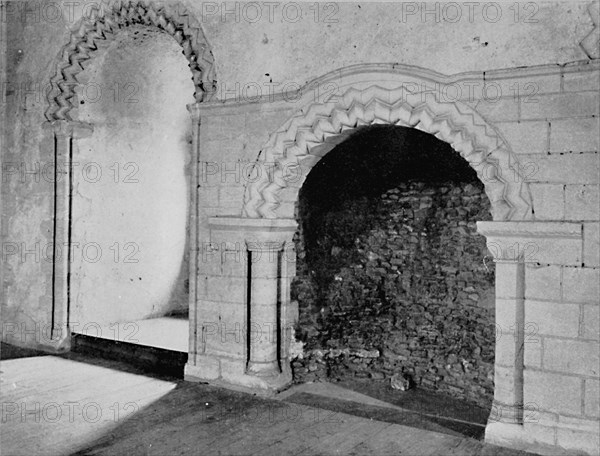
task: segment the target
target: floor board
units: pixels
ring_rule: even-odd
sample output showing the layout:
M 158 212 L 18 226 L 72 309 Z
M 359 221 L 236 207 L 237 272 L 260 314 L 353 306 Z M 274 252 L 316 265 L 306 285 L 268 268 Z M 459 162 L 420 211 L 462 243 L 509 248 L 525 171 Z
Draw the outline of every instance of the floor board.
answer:
M 171 377 L 142 375 L 134 368 L 113 361 L 82 358 L 74 353 L 63 357 L 41 356 L 1 361 L 1 396 L 4 405 L 0 438 L 4 455 L 164 455 L 353 455 L 511 455 L 526 454 L 487 445 L 480 441 L 457 435 L 450 435 L 358 415 L 356 403 L 333 409 L 324 401 L 317 401 L 313 404 L 295 403 L 290 400 L 299 393 L 292 391 L 272 400 L 202 384 L 185 382 Z M 373 407 L 383 404 L 380 400 L 366 398 L 364 406 L 377 415 Z M 348 391 L 347 396 L 355 400 L 364 396 Z M 338 399 L 344 399 L 343 391 L 337 391 Z M 68 403 L 75 413 L 69 414 Z M 390 412 L 390 407 L 380 407 Z

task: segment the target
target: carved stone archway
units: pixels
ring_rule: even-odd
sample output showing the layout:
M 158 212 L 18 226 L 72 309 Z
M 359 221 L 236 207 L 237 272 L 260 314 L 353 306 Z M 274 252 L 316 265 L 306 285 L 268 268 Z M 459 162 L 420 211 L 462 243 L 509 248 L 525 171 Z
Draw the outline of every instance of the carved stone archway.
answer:
M 48 106 L 45 112 L 46 120 L 42 128 L 50 131 L 54 145 L 55 183 L 54 214 L 51 327 L 52 325 L 52 348 L 59 351 L 68 350 L 70 346 L 69 313 L 70 309 L 70 248 L 66 249 L 68 254 L 60 255 L 71 242 L 72 161 L 75 140 L 92 135 L 93 126 L 73 119 L 71 112 L 75 107 L 76 88 L 79 84 L 78 75 L 84 70 L 83 63 L 93 58 L 98 50 L 101 41 L 109 40 L 122 28 L 139 25 L 160 30 L 168 34 L 181 46 L 183 54 L 188 61 L 195 88 L 194 99 L 198 103 L 208 100 L 215 92 L 216 83 L 213 55 L 199 23 L 182 5 L 174 4 L 159 7 L 152 4 L 138 1 L 125 1 L 98 5 L 88 10 L 89 14 L 81 19 L 70 35 L 69 43 L 64 46 L 59 55 L 55 73 L 50 82 L 51 89 L 47 96 Z M 196 227 L 197 189 L 191 186 L 189 220 L 190 251 L 195 251 L 197 242 Z M 194 121 L 192 135 L 192 163 L 197 163 L 195 156 L 198 150 L 198 125 Z M 195 273 L 195 256 L 190 254 L 190 275 Z M 195 291 L 190 285 L 190 302 L 195 302 Z M 196 167 L 191 167 L 192 180 L 197 173 Z
M 520 243 L 535 242 L 546 256 L 550 250 L 542 230 L 534 220 L 533 207 L 527 183 L 517 159 L 501 135 L 473 109 L 461 102 L 440 102 L 436 96 L 424 96 L 422 90 L 431 90 L 431 86 L 440 81 L 427 72 L 409 71 L 405 73 L 373 71 L 369 73 L 343 75 L 337 80 L 338 94 L 321 102 L 309 102 L 271 135 L 261 151 L 257 164 L 270 163 L 273 172 L 263 174 L 246 188 L 241 218 L 237 220 L 238 232 L 251 236 L 246 226 L 250 222 L 265 225 L 265 233 L 273 222 L 288 224 L 287 237 L 284 243 L 293 251 L 292 237 L 295 225 L 294 212 L 300 189 L 310 171 L 319 160 L 358 129 L 375 124 L 394 125 L 413 128 L 429 133 L 450 144 L 474 169 L 483 184 L 491 205 L 494 222 L 478 222 L 479 231 L 487 237 L 488 246 L 496 260 L 497 324 L 513 333 L 509 343 L 496 344 L 494 409 L 488 424 L 488 440 L 509 432 L 523 433 L 523 368 L 524 263 L 528 261 L 523 251 L 513 251 L 508 243 L 516 240 Z M 297 314 L 297 306 L 290 301 L 289 285 L 294 273 L 281 277 L 286 284 L 278 298 L 271 299 L 273 307 L 281 302 L 282 315 Z M 221 219 L 211 219 L 211 239 L 218 239 Z M 289 359 L 289 344 L 294 342 L 283 335 L 282 359 Z M 289 366 L 285 364 L 280 372 L 274 369 L 271 375 L 289 376 Z M 504 302 L 507 296 L 515 307 L 508 313 Z M 263 304 L 250 298 L 249 308 Z M 514 284 L 510 290 L 505 287 L 506 283 Z M 286 318 L 295 325 L 295 318 Z
M 64 46 L 60 54 L 55 76 L 51 78 L 51 90 L 47 96 L 49 105 L 44 115 L 48 121 L 71 120 L 70 112 L 74 107 L 71 100 L 75 94 L 75 88 L 78 83 L 77 75 L 83 71 L 82 63 L 92 58 L 98 49 L 98 42 L 110 39 L 119 29 L 134 25 L 142 25 L 157 28 L 167 33 L 174 38 L 181 47 L 188 61 L 195 86 L 195 100 L 200 103 L 215 93 L 214 60 L 208 44 L 199 23 L 184 9 L 179 5 L 157 7 L 151 4 L 130 1 L 116 3 L 99 9 L 96 5 L 89 9 L 89 16 L 82 19 L 77 27 L 71 34 L 69 43 Z
M 289 201 L 295 201 L 298 192 L 311 168 L 332 149 L 360 127 L 377 124 L 395 125 L 415 128 L 431 134 L 448 143 L 475 169 L 491 202 L 493 220 L 526 220 L 532 218 L 532 207 L 528 191 L 521 177 L 517 161 L 509 147 L 495 130 L 490 127 L 481 116 L 464 104 L 454 103 L 442 103 L 429 99 L 425 103 L 421 94 L 412 92 L 403 86 L 391 90 L 373 84 L 365 89 L 348 88 L 335 102 L 312 103 L 286 122 L 277 132 L 273 133 L 262 150 L 264 162 L 274 162 L 273 175 L 263 174 L 261 178 L 248 187 L 245 197 L 243 215 L 252 218 L 269 218 L 290 217 L 277 212 L 283 188 L 292 187 L 297 189 Z M 285 174 L 291 168 L 299 168 L 300 178 L 288 179 Z
M 300 187 L 317 161 L 359 128 L 375 124 L 397 125 L 419 129 L 446 141 L 476 170 L 492 206 L 494 222 L 477 222 L 478 232 L 486 236 L 488 249 L 496 261 L 496 286 L 495 319 L 499 334 L 495 346 L 493 409 L 486 427 L 486 442 L 520 448 L 545 448 L 549 436 L 572 436 L 583 419 L 555 414 L 562 406 L 554 392 L 564 390 L 563 374 L 538 369 L 543 357 L 539 345 L 524 343 L 527 313 L 536 315 L 540 306 L 531 305 L 564 265 L 583 269 L 584 247 L 584 223 L 537 220 L 526 177 L 533 177 L 530 167 L 521 167 L 505 138 L 477 110 L 478 93 L 443 104 L 444 87 L 484 90 L 485 74 L 475 72 L 449 76 L 424 69 L 393 63 L 357 65 L 336 70 L 304 85 L 297 92 L 265 96 L 251 102 L 230 101 L 195 104 L 193 111 L 196 125 L 229 125 L 235 118 L 236 133 L 265 138 L 262 148 L 256 151 L 255 170 L 243 169 L 248 181 L 228 185 L 221 174 L 219 189 L 235 190 L 235 201 L 216 208 L 213 200 L 201 199 L 197 226 L 202 245 L 202 261 L 198 261 L 198 280 L 205 284 L 190 309 L 190 350 L 185 370 L 186 380 L 202 381 L 269 394 L 289 385 L 292 380 L 290 360 L 300 352 L 292 333 L 298 320 L 298 305 L 291 300 L 290 285 L 296 270 L 293 237 L 296 230 L 295 209 Z M 220 145 L 211 144 L 211 128 L 204 128 L 198 159 L 207 163 L 224 160 Z M 502 71 L 503 78 L 530 77 L 526 70 Z M 273 122 L 283 116 L 288 120 L 273 130 Z M 560 78 L 563 71 L 549 67 L 546 71 Z M 244 155 L 231 154 L 229 159 L 239 161 Z M 536 272 L 542 265 L 553 272 L 546 272 Z M 590 431 L 598 422 L 588 419 Z M 531 420 L 531 415 L 544 417 L 541 421 Z M 194 185 L 200 184 L 197 172 Z

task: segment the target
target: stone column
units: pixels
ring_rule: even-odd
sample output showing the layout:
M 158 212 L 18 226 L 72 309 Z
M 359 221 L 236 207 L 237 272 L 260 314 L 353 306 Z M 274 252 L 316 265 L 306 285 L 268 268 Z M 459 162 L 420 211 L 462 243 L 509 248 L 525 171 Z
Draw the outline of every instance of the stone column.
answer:
M 202 351 L 194 356 L 197 361 L 193 366 L 189 361 L 186 367 L 185 378 L 192 381 L 207 381 L 225 386 L 233 385 L 263 394 L 269 394 L 288 385 L 292 379 L 285 353 L 282 327 L 290 320 L 289 301 L 289 269 L 281 251 L 291 244 L 297 225 L 293 219 L 260 219 L 233 217 L 210 217 L 208 221 L 210 238 L 206 240 L 212 249 L 206 261 L 203 260 L 202 286 L 198 289 L 196 332 L 196 344 Z M 208 331 L 203 331 L 204 324 Z
M 53 247 L 52 300 L 52 330 L 51 337 L 56 343 L 58 348 L 68 348 L 68 342 L 70 338 L 69 321 L 70 299 L 69 290 L 70 285 L 71 247 L 72 185 L 72 163 L 74 144 L 74 140 L 90 136 L 93 130 L 92 125 L 74 121 L 56 121 L 44 123 L 43 128 L 51 131 L 54 142 L 54 160 L 55 166 L 54 173 L 55 193 L 53 213 L 54 223 Z
M 275 376 L 281 372 L 278 360 L 279 345 L 278 341 L 279 325 L 278 318 L 280 299 L 279 279 L 280 273 L 280 260 L 283 242 L 256 242 L 247 240 L 246 245 L 249 252 L 250 287 L 249 304 L 250 347 L 248 365 L 248 373 L 259 376 Z
M 560 265 L 582 265 L 582 227 L 580 223 L 523 221 L 519 222 L 478 222 L 478 231 L 486 236 L 487 246 L 496 264 L 496 304 L 495 309 L 497 333 L 495 349 L 495 387 L 493 408 L 486 427 L 485 440 L 490 443 L 519 448 L 545 439 L 548 432 L 543 426 L 533 425 L 524 419 L 524 408 L 535 407 L 528 415 L 540 416 L 547 410 L 554 410 L 553 399 L 531 400 L 532 392 L 550 386 L 538 384 L 531 375 L 539 366 L 540 347 L 537 335 L 526 340 L 526 327 L 540 323 L 544 332 L 552 330 L 537 319 L 531 304 L 531 294 L 539 285 L 532 272 L 540 268 L 556 268 Z M 553 289 L 543 290 L 547 301 L 560 300 Z
M 495 241 L 488 240 L 488 248 L 494 255 L 496 278 L 495 284 L 496 306 L 496 338 L 494 376 L 494 401 L 490 421 L 517 424 L 523 424 L 523 393 L 524 319 L 524 268 L 525 264 L 522 256 L 516 256 L 511 259 L 506 258 L 506 252 L 498 248 L 499 244 Z

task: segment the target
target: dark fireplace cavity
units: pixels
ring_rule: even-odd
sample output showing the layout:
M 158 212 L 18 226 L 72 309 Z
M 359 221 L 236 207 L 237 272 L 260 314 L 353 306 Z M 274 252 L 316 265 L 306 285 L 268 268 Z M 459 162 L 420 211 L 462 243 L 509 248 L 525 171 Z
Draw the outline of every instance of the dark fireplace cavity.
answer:
M 339 145 L 315 166 L 302 188 L 297 211 L 300 229 L 296 236 L 297 276 L 292 286 L 292 298 L 298 301 L 300 318 L 295 337 L 305 343 L 303 355 L 292 362 L 295 382 L 344 380 L 354 378 L 367 378 L 388 383 L 394 374 L 402 373 L 410 377 L 416 387 L 434 390 L 487 407 L 492 403 L 495 332 L 494 315 L 494 262 L 488 261 L 485 239 L 476 232 L 476 221 L 491 220 L 489 201 L 475 172 L 450 146 L 427 134 L 398 127 L 372 127 L 360 131 Z

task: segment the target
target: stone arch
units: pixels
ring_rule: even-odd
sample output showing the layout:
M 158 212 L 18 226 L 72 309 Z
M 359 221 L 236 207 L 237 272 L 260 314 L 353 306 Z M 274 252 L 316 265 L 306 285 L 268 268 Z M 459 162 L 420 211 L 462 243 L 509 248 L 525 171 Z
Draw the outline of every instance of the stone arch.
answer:
M 448 143 L 475 169 L 491 202 L 493 219 L 497 221 L 532 219 L 532 206 L 527 185 L 521 175 L 518 163 L 508 144 L 478 113 L 465 104 L 458 102 L 440 102 L 430 94 L 424 99 L 423 93 L 410 89 L 425 84 L 430 87 L 435 80 L 416 77 L 415 73 L 387 73 L 383 78 L 381 72 L 364 73 L 357 81 L 356 74 L 348 76 L 349 81 L 344 81 L 344 76 L 336 81 L 337 94 L 321 102 L 310 102 L 272 134 L 262 149 L 259 160 L 274 164 L 272 173 L 264 173 L 246 189 L 242 216 L 252 218 L 294 218 L 292 209 L 282 214 L 281 203 L 296 203 L 300 189 L 311 168 L 325 155 L 359 128 L 376 124 L 386 124 L 415 128 L 431 134 Z M 420 80 L 419 84 L 401 82 Z M 381 85 L 367 81 L 384 81 Z M 287 174 L 294 167 L 293 177 Z
M 157 28 L 167 33 L 177 41 L 188 61 L 195 87 L 194 97 L 198 103 L 209 98 L 215 91 L 214 58 L 200 25 L 184 8 L 177 4 L 159 7 L 141 2 L 128 1 L 123 3 L 119 2 L 106 6 L 90 8 L 89 16 L 82 18 L 77 28 L 71 34 L 69 43 L 64 46 L 60 53 L 55 76 L 51 78 L 51 89 L 47 96 L 49 105 L 45 113 L 47 121 L 71 120 L 70 112 L 74 107 L 71 101 L 75 94 L 75 86 L 79 83 L 77 77 L 84 69 L 82 63 L 92 58 L 98 47 L 100 41 L 109 40 L 119 29 L 133 25 L 143 25 Z

